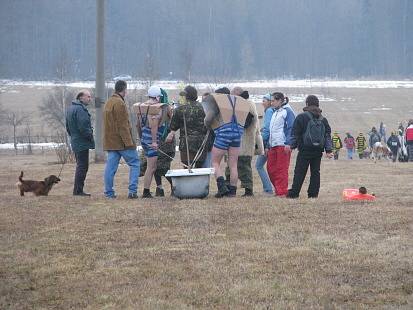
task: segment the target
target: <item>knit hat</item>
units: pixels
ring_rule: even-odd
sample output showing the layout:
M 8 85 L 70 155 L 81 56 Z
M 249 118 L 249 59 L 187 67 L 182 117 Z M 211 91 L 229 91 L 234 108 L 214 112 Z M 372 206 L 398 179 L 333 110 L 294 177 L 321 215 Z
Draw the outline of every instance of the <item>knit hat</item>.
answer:
M 272 100 L 272 97 L 270 93 L 268 93 L 264 95 L 263 98 L 264 99 L 270 101 Z

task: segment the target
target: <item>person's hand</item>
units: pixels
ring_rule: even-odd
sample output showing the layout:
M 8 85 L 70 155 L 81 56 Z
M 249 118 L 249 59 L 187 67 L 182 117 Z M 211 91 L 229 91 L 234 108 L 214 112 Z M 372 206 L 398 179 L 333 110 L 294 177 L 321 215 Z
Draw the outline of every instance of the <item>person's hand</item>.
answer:
M 285 145 L 284 147 L 284 151 L 287 155 L 288 154 L 292 152 L 292 150 L 289 145 Z
M 158 148 L 158 144 L 155 142 L 154 141 L 151 145 L 151 147 L 153 150 L 157 150 Z
M 264 155 L 267 156 L 268 156 L 268 149 L 266 149 L 268 148 L 264 149 Z
M 326 153 L 326 157 L 330 159 L 333 158 L 333 154 L 331 151 L 330 153 Z
M 165 140 L 167 143 L 171 143 L 172 142 L 174 137 L 174 133 L 170 132 L 166 138 Z

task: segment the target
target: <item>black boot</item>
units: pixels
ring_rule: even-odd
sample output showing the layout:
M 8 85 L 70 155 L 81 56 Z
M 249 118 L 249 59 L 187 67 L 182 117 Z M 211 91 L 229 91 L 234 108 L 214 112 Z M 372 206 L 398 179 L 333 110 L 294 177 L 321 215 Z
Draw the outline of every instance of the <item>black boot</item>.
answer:
M 247 197 L 254 196 L 253 194 L 253 190 L 248 188 L 245 188 L 245 192 L 243 196 L 242 194 L 242 197 Z
M 222 177 L 217 178 L 217 183 L 218 193 L 214 196 L 217 198 L 221 198 L 228 195 L 229 191 L 229 190 L 226 184 L 225 185 L 225 181 L 224 177 L 220 176 Z
M 237 187 L 235 186 L 230 185 L 228 188 L 229 188 L 229 193 L 226 195 L 229 197 L 236 197 Z
M 144 188 L 144 189 L 143 193 L 142 198 L 153 198 L 153 196 L 151 194 L 149 189 Z
M 158 197 L 163 197 L 165 196 L 164 191 L 164 189 L 162 188 L 156 187 L 156 191 L 155 196 Z

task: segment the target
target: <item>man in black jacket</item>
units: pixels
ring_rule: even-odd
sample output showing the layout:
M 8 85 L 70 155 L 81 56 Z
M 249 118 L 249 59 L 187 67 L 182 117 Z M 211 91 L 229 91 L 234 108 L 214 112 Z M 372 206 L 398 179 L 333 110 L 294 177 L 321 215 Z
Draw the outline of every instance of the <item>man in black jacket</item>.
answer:
M 306 99 L 306 107 L 303 109 L 304 113 L 300 113 L 295 119 L 292 130 L 291 147 L 292 150 L 298 147 L 298 153 L 295 166 L 293 183 L 291 189 L 288 190 L 287 198 L 298 198 L 309 166 L 311 172 L 310 183 L 308 189 L 308 198 L 317 198 L 319 193 L 320 183 L 320 165 L 323 151 L 325 151 L 328 158 L 332 158 L 331 129 L 327 120 L 321 114 L 322 111 L 319 107 L 319 101 L 317 97 L 313 95 L 309 95 Z M 308 142 L 308 124 L 313 119 L 319 122 L 322 129 L 319 131 L 324 133 L 324 138 L 320 145 L 312 144 L 311 146 Z
M 67 109 L 66 116 L 66 127 L 68 135 L 70 136 L 72 149 L 75 154 L 77 164 L 76 168 L 74 184 L 73 195 L 78 196 L 90 196 L 90 194 L 85 193 L 83 190 L 86 177 L 89 165 L 89 149 L 94 149 L 95 145 L 91 123 L 91 117 L 86 107 L 91 101 L 91 93 L 87 90 L 81 90 L 76 97 L 76 101 L 72 102 L 72 105 Z

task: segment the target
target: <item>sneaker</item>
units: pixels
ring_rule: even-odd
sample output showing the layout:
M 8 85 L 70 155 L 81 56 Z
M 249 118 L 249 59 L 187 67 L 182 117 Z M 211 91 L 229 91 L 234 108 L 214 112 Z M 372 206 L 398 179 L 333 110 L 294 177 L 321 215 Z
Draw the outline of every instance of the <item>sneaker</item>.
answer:
M 157 187 L 156 190 L 155 196 L 158 197 L 163 197 L 165 196 L 164 191 L 164 189 L 162 188 Z
M 118 197 L 115 195 L 109 195 L 111 196 L 105 195 L 105 198 L 110 199 L 115 199 Z
M 129 193 L 128 195 L 128 199 L 137 199 L 138 197 L 137 193 Z

